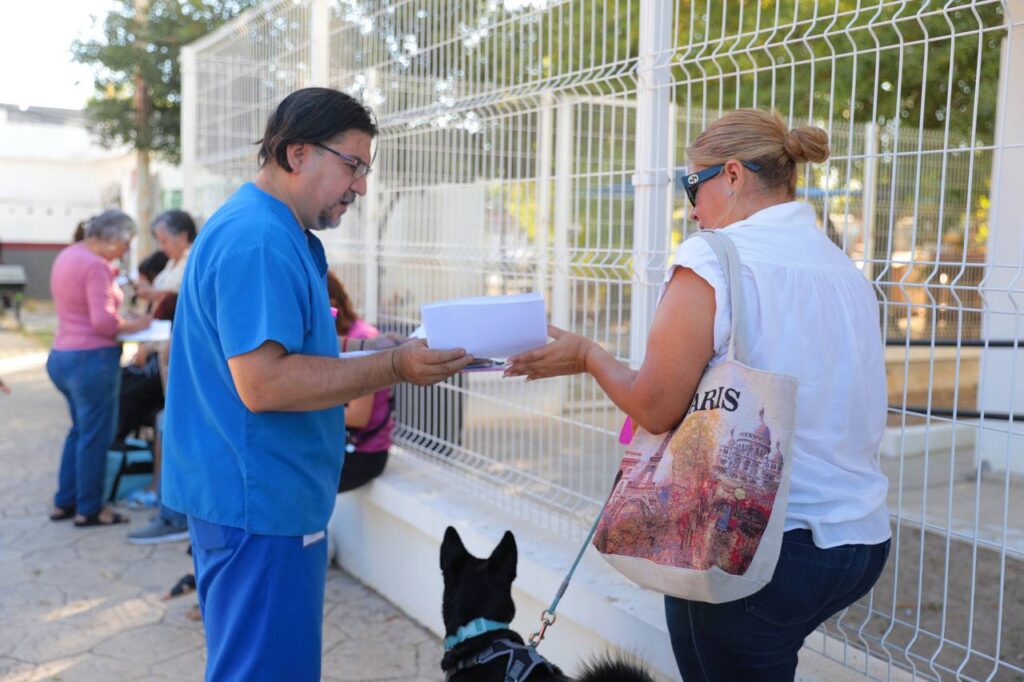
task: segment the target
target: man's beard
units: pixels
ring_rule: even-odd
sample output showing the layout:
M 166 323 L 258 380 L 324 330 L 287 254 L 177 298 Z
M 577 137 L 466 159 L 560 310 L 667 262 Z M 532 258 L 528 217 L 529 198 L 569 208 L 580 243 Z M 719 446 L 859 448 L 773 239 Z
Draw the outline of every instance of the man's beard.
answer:
M 320 212 L 317 219 L 317 224 L 312 229 L 318 231 L 339 228 L 344 213 L 336 220 L 332 220 L 331 214 L 333 209 L 327 209 Z M 348 209 L 354 202 L 356 196 L 354 192 L 346 192 L 339 201 L 346 204 L 346 214 Z
M 334 229 L 340 226 L 341 219 L 340 215 L 336 221 L 332 221 L 329 209 L 319 213 L 316 225 L 311 227 L 313 230 L 318 231 Z

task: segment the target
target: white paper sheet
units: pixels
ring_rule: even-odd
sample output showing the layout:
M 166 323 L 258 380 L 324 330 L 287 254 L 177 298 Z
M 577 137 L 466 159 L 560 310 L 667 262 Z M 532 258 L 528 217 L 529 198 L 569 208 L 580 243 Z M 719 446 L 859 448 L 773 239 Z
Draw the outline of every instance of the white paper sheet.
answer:
M 428 344 L 431 348 L 440 349 L 463 348 L 476 358 L 501 359 L 546 345 L 547 337 L 546 309 L 543 297 L 538 293 L 516 295 L 476 297 L 443 301 L 422 306 L 421 313 Z
M 362 350 L 342 352 L 339 353 L 339 358 L 345 359 L 352 358 L 363 357 L 375 354 L 380 351 L 374 350 L 367 349 L 369 350 Z
M 118 340 L 125 342 L 157 342 L 170 340 L 171 334 L 171 321 L 167 320 L 153 320 L 148 328 L 132 333 L 119 335 Z

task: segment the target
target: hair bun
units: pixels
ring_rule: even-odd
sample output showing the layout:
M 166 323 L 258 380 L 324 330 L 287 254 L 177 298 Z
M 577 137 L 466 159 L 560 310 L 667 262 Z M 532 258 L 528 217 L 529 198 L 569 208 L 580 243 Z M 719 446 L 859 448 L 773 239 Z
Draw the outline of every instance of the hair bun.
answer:
M 783 143 L 784 150 L 796 163 L 809 162 L 819 163 L 828 159 L 830 152 L 827 132 L 820 127 L 801 127 L 788 131 L 785 135 Z

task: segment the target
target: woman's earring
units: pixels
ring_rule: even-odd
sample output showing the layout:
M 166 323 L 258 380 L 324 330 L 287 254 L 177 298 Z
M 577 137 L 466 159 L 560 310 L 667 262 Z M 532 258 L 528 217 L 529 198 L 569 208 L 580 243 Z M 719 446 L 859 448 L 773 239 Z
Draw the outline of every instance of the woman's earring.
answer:
M 735 195 L 735 194 L 734 190 L 730 189 L 728 189 L 726 193 L 726 196 L 731 197 Z

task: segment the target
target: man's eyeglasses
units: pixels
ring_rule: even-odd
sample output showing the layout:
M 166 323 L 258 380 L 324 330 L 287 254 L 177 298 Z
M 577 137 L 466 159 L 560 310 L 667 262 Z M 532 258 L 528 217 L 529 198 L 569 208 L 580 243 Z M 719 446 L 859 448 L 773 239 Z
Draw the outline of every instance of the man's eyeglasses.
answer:
M 692 206 L 695 206 L 699 187 L 703 183 L 719 175 L 724 169 L 725 164 L 721 164 L 706 168 L 698 172 L 688 174 L 683 179 L 683 187 Z M 757 172 L 761 170 L 760 165 L 752 162 L 740 161 L 742 165 L 752 171 Z
M 314 145 L 338 157 L 352 169 L 354 180 L 358 180 L 367 176 L 372 172 L 372 168 L 367 164 L 356 157 L 346 153 L 335 150 L 317 141 Z

